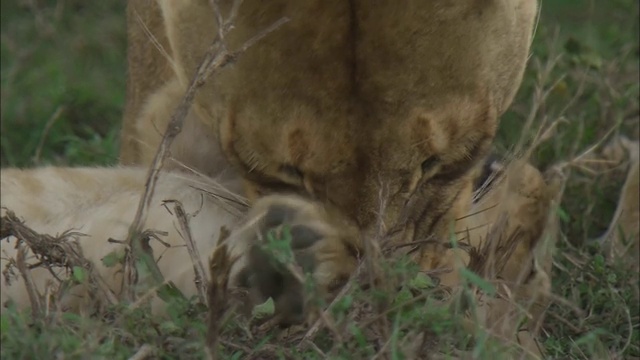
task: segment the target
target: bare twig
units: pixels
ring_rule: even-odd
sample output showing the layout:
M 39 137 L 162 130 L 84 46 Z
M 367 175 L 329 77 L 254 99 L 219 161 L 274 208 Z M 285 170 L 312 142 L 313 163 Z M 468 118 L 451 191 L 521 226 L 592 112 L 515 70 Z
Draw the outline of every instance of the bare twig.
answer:
M 24 244 L 18 244 L 18 250 L 16 260 L 16 265 L 23 279 L 24 279 L 25 285 L 32 309 L 32 315 L 34 319 L 37 319 L 43 310 L 43 306 L 41 297 L 38 292 L 30 272 L 27 266 L 26 261 L 26 254 L 27 250 Z
M 220 340 L 220 329 L 223 317 L 227 309 L 228 299 L 229 295 L 228 290 L 228 285 L 230 270 L 233 263 L 229 256 L 226 244 L 223 244 L 217 247 L 209 261 L 209 268 L 211 280 L 208 287 L 208 323 L 207 336 L 206 340 L 209 359 L 217 359 L 218 352 L 217 347 Z M 221 231 L 221 237 L 226 236 Z
M 195 276 L 195 283 L 198 290 L 199 298 L 202 303 L 206 303 L 207 286 L 209 281 L 196 244 L 193 240 L 189 225 L 189 221 L 183 207 L 182 203 L 176 200 L 171 200 L 164 203 L 173 203 L 175 214 L 179 222 L 183 237 L 193 265 Z
M 54 123 L 59 119 L 60 115 L 64 112 L 65 108 L 64 106 L 59 106 L 47 121 L 36 150 L 35 154 L 33 158 L 33 163 L 38 164 L 40 161 L 41 153 L 45 143 L 47 137 Z

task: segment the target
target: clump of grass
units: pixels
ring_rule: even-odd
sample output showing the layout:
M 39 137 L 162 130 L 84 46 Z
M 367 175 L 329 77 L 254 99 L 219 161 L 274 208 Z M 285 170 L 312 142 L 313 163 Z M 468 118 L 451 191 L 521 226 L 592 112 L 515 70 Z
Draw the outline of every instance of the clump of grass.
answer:
M 607 229 L 615 211 L 626 170 L 625 166 L 605 166 L 587 161 L 565 167 L 566 181 L 564 195 L 557 211 L 561 221 L 558 246 L 555 252 L 552 276 L 554 298 L 543 326 L 542 339 L 548 356 L 554 358 L 574 358 L 578 359 L 638 357 L 638 346 L 640 319 L 638 312 L 638 274 L 623 264 L 606 261 L 606 250 L 593 240 L 602 235 Z M 555 36 L 547 39 L 549 46 L 540 52 L 540 43 L 534 47 L 534 69 L 548 70 L 547 81 L 532 83 L 533 78 L 526 79 L 520 95 L 535 96 L 536 88 L 546 88 L 548 92 L 536 122 L 556 124 L 550 137 L 535 150 L 533 160 L 543 168 L 549 168 L 583 155 L 591 155 L 610 139 L 623 134 L 638 139 L 638 60 L 636 31 L 634 35 L 626 34 L 627 43 L 617 49 L 608 48 L 597 50 L 582 43 L 574 37 Z M 507 125 L 500 128 L 503 139 L 519 136 L 514 128 Z M 503 122 L 525 108 L 519 100 Z M 553 69 L 545 68 L 545 61 L 554 63 Z M 637 5 L 630 8 L 637 12 Z M 631 26 L 637 28 L 637 20 Z M 505 145 L 514 141 L 506 140 Z
M 557 293 L 564 295 L 564 303 L 554 303 L 548 311 L 549 319 L 545 326 L 545 338 L 544 343 L 550 356 L 557 358 L 630 358 L 640 356 L 640 332 L 638 328 L 640 323 L 640 311 L 638 307 L 638 275 L 628 271 L 628 267 L 620 263 L 606 263 L 603 250 L 598 244 L 592 244 L 578 249 L 564 240 L 559 246 L 556 258 L 556 270 L 554 274 L 554 288 Z
M 25 166 L 51 164 L 66 165 L 95 164 L 104 165 L 116 163 L 121 112 L 124 99 L 126 64 L 125 48 L 126 44 L 125 3 L 98 3 L 90 5 L 75 1 L 42 2 L 38 1 L 9 1 L 2 3 L 0 60 L 1 60 L 0 161 L 1 166 Z
M 200 359 L 204 357 L 206 326 L 203 320 L 206 316 L 206 309 L 193 300 L 185 301 L 174 299 L 168 303 L 168 316 L 152 316 L 150 307 L 144 306 L 133 309 L 127 306 L 115 305 L 96 317 L 87 317 L 68 312 L 56 313 L 51 317 L 34 319 L 29 315 L 12 308 L 2 314 L 0 337 L 3 345 L 0 351 L 2 358 L 13 359 L 64 358 L 84 358 L 89 357 L 99 359 L 129 358 L 142 349 L 154 358 L 163 359 Z

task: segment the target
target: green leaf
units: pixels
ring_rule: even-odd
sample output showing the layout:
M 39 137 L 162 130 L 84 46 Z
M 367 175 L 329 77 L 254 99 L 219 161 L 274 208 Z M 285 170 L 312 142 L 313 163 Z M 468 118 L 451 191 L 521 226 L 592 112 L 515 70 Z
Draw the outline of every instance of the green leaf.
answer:
M 73 278 L 76 282 L 80 283 L 84 283 L 86 280 L 87 276 L 86 272 L 84 268 L 78 266 L 74 266 L 72 269 Z
M 334 315 L 335 316 L 346 313 L 350 308 L 353 302 L 353 296 L 349 295 L 345 295 L 337 301 L 333 307 L 332 306 L 332 311 Z
M 558 206 L 556 211 L 561 221 L 568 223 L 570 219 L 569 215 L 568 214 L 565 210 Z
M 365 348 L 370 345 L 369 344 L 366 337 L 362 331 L 356 324 L 352 323 L 349 324 L 349 329 L 354 338 L 357 342 L 361 348 Z
M 102 263 L 107 267 L 110 268 L 122 262 L 124 258 L 124 252 L 120 251 L 116 251 L 114 250 L 105 256 L 101 259 Z
M 157 293 L 158 297 L 164 301 L 164 302 L 169 303 L 173 300 L 188 300 L 185 296 L 177 287 L 173 282 L 169 282 L 164 284 L 158 288 Z
M 593 69 L 598 70 L 602 68 L 603 59 L 597 54 L 593 52 L 589 52 L 591 53 L 580 54 L 580 59 L 581 63 Z
M 415 277 L 409 281 L 408 286 L 413 289 L 419 290 L 423 290 L 427 289 L 432 288 L 434 287 L 434 283 L 431 278 L 427 275 L 423 273 L 419 272 L 420 273 L 417 273 Z
M 0 336 L 4 336 L 7 332 L 8 331 L 10 326 L 8 316 L 9 315 L 3 314 L 1 315 L 0 316 Z
M 257 318 L 261 318 L 266 316 L 273 315 L 275 311 L 275 307 L 273 299 L 270 297 L 265 302 L 254 307 L 253 312 L 252 310 L 252 315 Z
M 596 343 L 601 336 L 607 334 L 607 331 L 603 329 L 599 328 L 595 328 L 594 330 L 590 331 L 584 335 L 575 340 L 575 344 L 579 346 L 588 345 Z
M 170 321 L 165 321 L 160 324 L 160 331 L 164 334 L 180 334 L 183 329 L 177 325 L 172 321 L 168 320 Z
M 402 304 L 407 302 L 413 298 L 413 296 L 410 290 L 405 287 L 403 287 L 396 295 L 394 302 L 396 304 Z
M 605 268 L 606 262 L 606 261 L 603 255 L 601 254 L 595 254 L 593 257 L 593 262 L 596 269 L 597 270 L 601 270 Z

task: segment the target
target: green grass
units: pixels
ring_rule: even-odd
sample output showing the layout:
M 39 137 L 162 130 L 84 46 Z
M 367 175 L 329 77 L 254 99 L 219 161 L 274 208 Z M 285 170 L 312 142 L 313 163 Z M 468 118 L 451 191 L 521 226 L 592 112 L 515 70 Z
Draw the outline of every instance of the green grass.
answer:
M 2 166 L 26 166 L 48 164 L 112 164 L 116 162 L 119 125 L 124 98 L 126 61 L 125 54 L 126 37 L 123 2 L 98 2 L 90 4 L 80 1 L 62 1 L 43 4 L 34 10 L 18 1 L 6 1 L 1 4 L 2 39 L 0 55 L 1 67 L 1 145 L 0 160 Z
M 0 165 L 4 166 L 115 164 L 126 77 L 124 2 L 70 1 L 2 1 L 0 14 L 2 34 L 1 55 Z M 609 134 L 609 130 L 638 139 L 639 77 L 638 2 L 633 0 L 557 0 L 544 2 L 524 82 L 510 111 L 503 117 L 496 144 L 498 150 L 507 155 L 522 136 L 522 126 L 535 104 L 541 106 L 533 118 L 533 128 L 559 121 L 555 135 L 539 146 L 531 159 L 543 169 L 580 153 Z M 553 274 L 553 292 L 565 301 L 552 304 L 541 337 L 549 356 L 558 359 L 581 359 L 604 358 L 620 353 L 620 358 L 640 358 L 640 314 L 637 284 L 630 284 L 631 274 L 622 265 L 605 263 L 602 250 L 592 241 L 606 229 L 614 211 L 625 172 L 616 170 L 594 175 L 573 168 L 560 206 L 562 235 L 556 253 Z M 153 344 L 158 358 L 201 358 L 204 345 L 205 317 L 201 309 L 176 299 L 167 318 L 153 318 L 145 308 L 130 310 L 118 307 L 102 319 L 70 316 L 43 319 L 29 326 L 29 315 L 11 312 L 1 317 L 2 358 L 47 358 L 56 353 L 64 353 L 66 358 L 85 358 L 88 352 L 96 358 L 128 358 L 143 344 Z M 336 346 L 334 334 L 324 328 L 312 339 L 321 352 L 332 351 L 336 358 L 371 358 L 378 328 L 361 319 L 376 318 L 371 308 L 380 302 L 400 304 L 382 320 L 388 322 L 391 353 L 399 360 L 408 347 L 412 333 L 419 330 L 429 335 L 427 343 L 444 348 L 465 348 L 477 351 L 480 358 L 490 357 L 497 345 L 491 342 L 472 342 L 459 325 L 460 315 L 436 304 L 437 293 L 430 284 L 421 284 L 412 267 L 400 261 L 389 266 L 407 281 L 400 293 L 365 295 L 358 290 L 351 291 L 332 311 L 344 341 Z M 253 338 L 245 331 L 249 324 L 229 321 L 223 328 L 222 358 L 279 357 L 319 358 L 318 350 L 297 346 L 295 331 L 285 336 L 277 330 L 262 333 L 254 328 Z M 535 90 L 550 90 L 547 99 L 535 99 Z M 422 300 L 403 306 L 412 294 L 424 295 Z M 555 64 L 545 78 L 540 76 L 551 62 Z M 25 4 L 39 4 L 35 9 Z

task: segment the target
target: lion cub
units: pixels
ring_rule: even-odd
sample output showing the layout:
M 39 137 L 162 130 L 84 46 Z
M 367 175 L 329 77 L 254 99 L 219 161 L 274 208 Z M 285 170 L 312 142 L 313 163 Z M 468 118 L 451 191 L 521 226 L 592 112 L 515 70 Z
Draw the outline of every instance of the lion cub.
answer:
M 125 240 L 146 181 L 146 169 L 118 167 L 110 168 L 67 168 L 47 167 L 35 169 L 3 169 L 0 173 L 1 204 L 3 216 L 8 209 L 24 220 L 26 226 L 41 234 L 56 236 L 70 230 L 86 235 L 78 238 L 85 258 L 93 262 L 97 272 L 114 292 L 120 288 L 122 277 L 119 266 L 108 267 L 100 260 L 112 251 L 123 252 L 123 246 L 108 239 Z M 221 198 L 233 199 L 233 194 L 219 183 L 177 173 L 162 173 L 143 228 L 167 235 L 158 235 L 164 244 L 154 240 L 150 242 L 160 270 L 167 280 L 174 281 L 182 291 L 189 295 L 195 295 L 194 273 L 176 218 L 171 211 L 171 205 L 163 206 L 165 200 L 179 201 L 188 213 L 192 235 L 201 254 L 205 256 L 213 251 L 222 225 L 233 226 L 244 211 L 236 202 Z M 2 281 L 1 297 L 3 305 L 10 298 L 20 306 L 27 306 L 29 302 L 22 278 L 6 276 Z M 1 264 L 3 270 L 7 267 L 11 258 L 16 258 L 17 252 L 14 236 L 3 240 Z M 54 276 L 42 267 L 31 271 L 35 284 L 41 294 L 45 289 L 45 283 Z M 61 300 L 62 308 L 78 309 L 84 299 L 82 293 L 75 293 Z M 32 253 L 27 258 L 27 263 L 37 263 Z M 217 198 L 209 194 L 221 194 Z
M 231 257 L 238 258 L 231 269 L 231 288 L 243 287 L 253 290 L 255 303 L 273 297 L 278 311 L 286 321 L 299 322 L 304 313 L 304 296 L 297 280 L 285 271 L 272 266 L 259 247 L 267 241 L 269 230 L 288 224 L 294 257 L 304 272 L 312 273 L 318 284 L 339 286 L 357 266 L 357 254 L 353 254 L 354 249 L 345 248 L 345 237 L 356 236 L 357 229 L 348 227 L 321 203 L 297 196 L 267 196 L 249 210 L 244 199 L 237 195 L 239 180 L 222 181 L 202 176 L 177 172 L 162 172 L 149 207 L 149 214 L 143 228 L 153 231 L 161 241 L 150 240 L 155 259 L 165 280 L 174 282 L 186 296 L 196 295 L 193 266 L 177 219 L 172 210 L 172 204 L 179 201 L 187 214 L 192 239 L 204 263 L 217 246 L 222 226 L 233 230 L 226 241 Z M 71 230 L 87 235 L 78 238 L 85 257 L 94 263 L 98 273 L 117 296 L 122 279 L 121 266 L 107 267 L 100 260 L 109 253 L 123 250 L 122 245 L 109 239 L 122 240 L 126 238 L 145 185 L 147 169 L 139 167 L 89 168 L 65 168 L 48 167 L 35 169 L 3 169 L 0 173 L 1 204 L 3 211 L 10 210 L 25 221 L 25 225 L 42 234 L 56 235 Z M 541 231 L 546 209 L 545 184 L 537 170 L 526 164 L 513 164 L 514 171 L 507 170 L 502 178 L 497 178 L 484 195 L 472 204 L 469 214 L 458 220 L 455 226 L 459 241 L 479 250 L 489 237 L 510 238 L 517 233 L 519 237 L 513 258 L 507 262 L 501 276 L 508 281 L 521 283 L 533 270 L 532 250 Z M 1 295 L 3 304 L 10 298 L 20 306 L 25 306 L 30 302 L 20 276 L 3 278 Z M 466 251 L 451 249 L 441 261 L 452 268 L 468 265 L 469 257 Z M 14 236 L 2 241 L 2 269 L 6 268 L 11 258 L 15 259 L 17 251 Z M 76 291 L 61 301 L 63 308 L 77 309 L 87 299 L 84 293 Z M 53 275 L 41 267 L 32 271 L 36 287 L 42 292 L 47 281 L 53 279 Z M 457 272 L 442 276 L 443 285 L 454 286 L 458 283 Z M 509 223 L 502 223 L 500 217 L 509 214 Z

